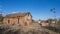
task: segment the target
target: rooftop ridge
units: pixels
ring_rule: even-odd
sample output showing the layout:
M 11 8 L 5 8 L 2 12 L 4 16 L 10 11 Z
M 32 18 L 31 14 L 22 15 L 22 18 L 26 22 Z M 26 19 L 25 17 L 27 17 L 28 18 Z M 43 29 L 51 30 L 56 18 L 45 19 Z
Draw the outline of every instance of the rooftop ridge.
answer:
M 17 13 L 8 14 L 4 17 L 12 17 L 21 16 L 25 16 L 26 14 L 30 14 L 30 12 L 25 12 L 23 13 L 19 12 Z

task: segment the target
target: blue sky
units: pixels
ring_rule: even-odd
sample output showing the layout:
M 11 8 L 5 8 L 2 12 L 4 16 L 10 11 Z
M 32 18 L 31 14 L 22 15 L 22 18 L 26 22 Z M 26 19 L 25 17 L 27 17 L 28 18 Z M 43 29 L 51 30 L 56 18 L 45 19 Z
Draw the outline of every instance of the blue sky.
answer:
M 40 19 L 44 20 L 50 18 L 54 18 L 53 14 L 51 13 L 53 12 L 50 12 L 51 7 L 52 8 L 56 8 L 56 15 L 57 17 L 55 18 L 60 18 L 60 14 L 59 16 L 60 12 L 60 0 L 0 0 L 0 11 L 4 12 L 3 13 L 3 15 L 5 15 L 9 13 L 22 12 L 30 12 L 32 15 L 34 20 L 35 18 L 36 20 Z

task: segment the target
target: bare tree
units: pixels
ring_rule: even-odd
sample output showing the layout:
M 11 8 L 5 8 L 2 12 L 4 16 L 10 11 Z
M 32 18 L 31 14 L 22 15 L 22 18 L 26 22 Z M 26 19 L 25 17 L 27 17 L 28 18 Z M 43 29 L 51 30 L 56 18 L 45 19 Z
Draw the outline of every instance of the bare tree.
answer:
M 57 9 L 53 8 L 49 10 L 53 13 L 53 19 L 55 20 L 55 24 L 56 22 L 55 18 L 56 20 L 56 10 Z

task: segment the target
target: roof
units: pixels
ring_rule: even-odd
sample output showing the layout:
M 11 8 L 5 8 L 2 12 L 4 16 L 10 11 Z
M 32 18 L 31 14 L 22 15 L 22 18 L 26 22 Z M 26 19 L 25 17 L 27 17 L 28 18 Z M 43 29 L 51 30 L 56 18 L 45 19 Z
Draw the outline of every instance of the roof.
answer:
M 30 14 L 30 12 L 22 13 L 18 12 L 20 13 L 9 14 L 4 17 L 13 17 L 24 16 L 28 14 Z
M 41 23 L 48 23 L 48 21 L 41 21 Z

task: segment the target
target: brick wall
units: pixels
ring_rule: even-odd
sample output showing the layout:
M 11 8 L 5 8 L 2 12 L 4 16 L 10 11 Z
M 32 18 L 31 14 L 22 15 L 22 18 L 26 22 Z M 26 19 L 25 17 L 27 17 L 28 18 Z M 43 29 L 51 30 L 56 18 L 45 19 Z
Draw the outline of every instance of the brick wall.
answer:
M 11 18 L 13 17 L 7 17 L 3 19 L 3 23 L 8 24 L 12 24 L 10 25 L 17 24 L 15 25 L 19 24 L 23 26 L 27 26 L 31 25 L 32 21 L 32 18 L 30 14 L 29 15 L 28 17 L 28 13 L 27 15 L 20 17 Z M 29 20 L 28 18 L 29 16 Z M 18 24 L 18 22 L 19 22 L 19 23 Z

